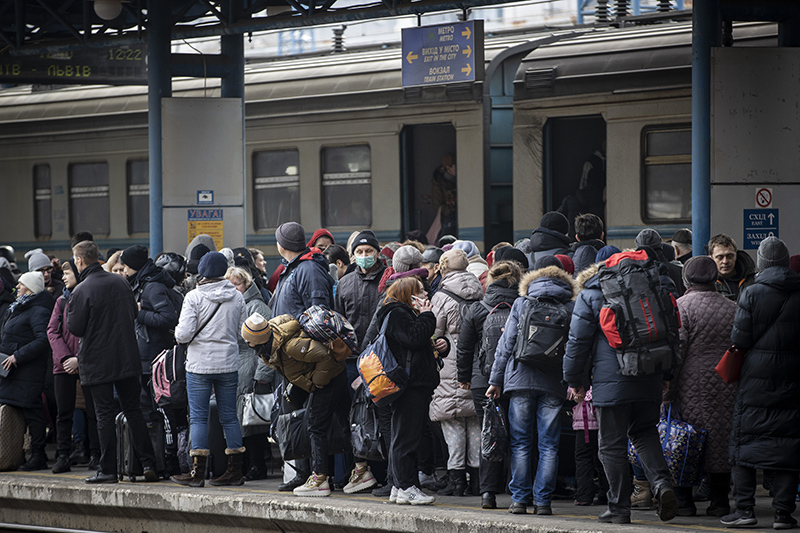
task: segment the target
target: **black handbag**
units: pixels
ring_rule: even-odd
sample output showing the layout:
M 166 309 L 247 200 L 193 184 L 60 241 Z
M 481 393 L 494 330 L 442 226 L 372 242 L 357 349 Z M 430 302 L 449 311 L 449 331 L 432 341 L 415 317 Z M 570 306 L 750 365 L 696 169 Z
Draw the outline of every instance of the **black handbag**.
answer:
M 304 408 L 278 415 L 274 428 L 274 436 L 278 444 L 283 461 L 302 459 L 311 457 L 311 441 L 308 429 L 308 408 Z M 351 452 L 349 439 L 337 416 L 333 415 L 327 438 L 329 445 L 329 454 L 332 455 L 340 453 Z
M 350 426 L 350 435 L 352 446 L 352 452 L 354 456 L 363 460 L 384 461 L 388 459 L 388 455 L 382 434 L 381 434 L 377 407 L 367 397 L 363 384 L 361 384 L 355 393 L 349 414 Z

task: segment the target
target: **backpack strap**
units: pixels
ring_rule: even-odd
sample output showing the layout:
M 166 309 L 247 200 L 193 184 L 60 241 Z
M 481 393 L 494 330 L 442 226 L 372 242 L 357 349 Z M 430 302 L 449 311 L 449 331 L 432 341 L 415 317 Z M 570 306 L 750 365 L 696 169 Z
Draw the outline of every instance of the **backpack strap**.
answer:
M 467 300 L 447 289 L 441 288 L 437 291 L 445 294 L 456 301 L 458 304 L 462 304 L 467 302 Z

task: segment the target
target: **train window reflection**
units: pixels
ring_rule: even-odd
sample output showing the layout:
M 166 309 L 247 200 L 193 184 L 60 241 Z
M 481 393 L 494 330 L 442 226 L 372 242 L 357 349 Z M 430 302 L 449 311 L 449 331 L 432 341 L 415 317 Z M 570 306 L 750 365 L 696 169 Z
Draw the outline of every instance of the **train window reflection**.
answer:
M 42 164 L 33 166 L 34 200 L 34 229 L 36 237 L 48 237 L 52 235 L 52 202 L 51 179 L 50 166 L 46 164 Z
M 70 164 L 68 170 L 69 190 L 70 234 L 80 231 L 106 235 L 110 233 L 109 200 L 109 171 L 107 162 L 99 163 L 84 163 Z
M 128 160 L 126 166 L 128 194 L 128 230 L 129 234 L 138 233 L 145 233 L 149 232 L 149 163 L 147 159 L 142 160 Z
M 642 218 L 645 223 L 662 222 L 691 222 L 691 128 L 687 125 L 645 128 L 642 137 Z
M 254 222 L 256 230 L 277 228 L 281 224 L 288 221 L 300 221 L 299 155 L 297 150 L 273 150 L 267 151 L 254 152 L 253 157 L 254 187 Z
M 370 148 L 368 145 L 322 148 L 323 227 L 350 226 L 370 227 L 372 222 L 371 185 L 371 159 Z

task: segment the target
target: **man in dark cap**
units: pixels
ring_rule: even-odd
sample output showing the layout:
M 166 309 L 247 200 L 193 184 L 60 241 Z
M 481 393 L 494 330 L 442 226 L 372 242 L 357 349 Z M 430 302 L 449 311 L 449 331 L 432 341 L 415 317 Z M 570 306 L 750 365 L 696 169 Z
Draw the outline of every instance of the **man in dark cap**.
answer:
M 570 240 L 567 234 L 569 231 L 569 223 L 566 217 L 562 214 L 556 211 L 552 211 L 544 214 L 540 220 L 540 227 L 535 229 L 532 233 L 530 243 L 529 268 L 534 268 L 537 260 L 546 255 L 554 255 L 558 254 L 571 255 L 570 244 Z
M 73 247 L 74 262 L 81 281 L 72 292 L 66 325 L 69 331 L 81 340 L 78 357 L 81 385 L 90 392 L 94 404 L 101 450 L 100 464 L 96 475 L 86 479 L 86 483 L 117 483 L 117 443 L 115 417 L 121 405 L 131 431 L 132 445 L 143 466 L 145 479 L 149 481 L 157 481 L 156 463 L 153 448 L 139 404 L 141 365 L 136 339 L 135 324 L 138 308 L 129 286 L 122 277 L 104 271 L 99 263 L 99 249 L 94 241 L 81 241 Z M 113 397 L 115 389 L 119 400 Z
M 684 265 L 692 256 L 692 234 L 691 230 L 684 228 L 676 231 L 671 239 L 671 243 L 675 253 L 675 259 Z
M 420 266 L 428 271 L 428 275 L 427 279 L 433 294 L 438 291 L 442 276 L 441 275 L 439 264 L 439 260 L 444 252 L 441 248 L 435 247 L 428 247 L 423 254 L 423 258 Z

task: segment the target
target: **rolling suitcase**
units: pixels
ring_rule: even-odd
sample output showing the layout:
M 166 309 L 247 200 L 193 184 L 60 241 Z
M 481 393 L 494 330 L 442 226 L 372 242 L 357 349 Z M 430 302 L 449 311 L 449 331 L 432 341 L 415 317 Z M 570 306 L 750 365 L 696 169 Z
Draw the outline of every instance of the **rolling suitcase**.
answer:
M 8 405 L 0 405 L 0 471 L 10 471 L 17 470 L 24 461 L 23 445 L 26 428 L 26 424 L 21 409 Z
M 115 419 L 117 442 L 117 469 L 119 480 L 127 476 L 131 482 L 136 482 L 136 476 L 143 476 L 143 468 L 135 452 L 132 444 L 131 431 L 124 413 L 119 413 Z M 148 430 L 156 458 L 156 472 L 163 478 L 166 474 L 165 448 L 166 444 L 165 417 L 162 410 L 157 410 L 159 415 L 154 423 L 147 423 Z
M 212 396 L 209 407 L 208 430 L 208 440 L 211 456 L 208 462 L 208 471 L 210 471 L 211 477 L 217 477 L 221 475 L 226 471 L 228 462 L 227 456 L 225 455 L 226 443 L 223 429 L 219 420 L 216 399 Z

